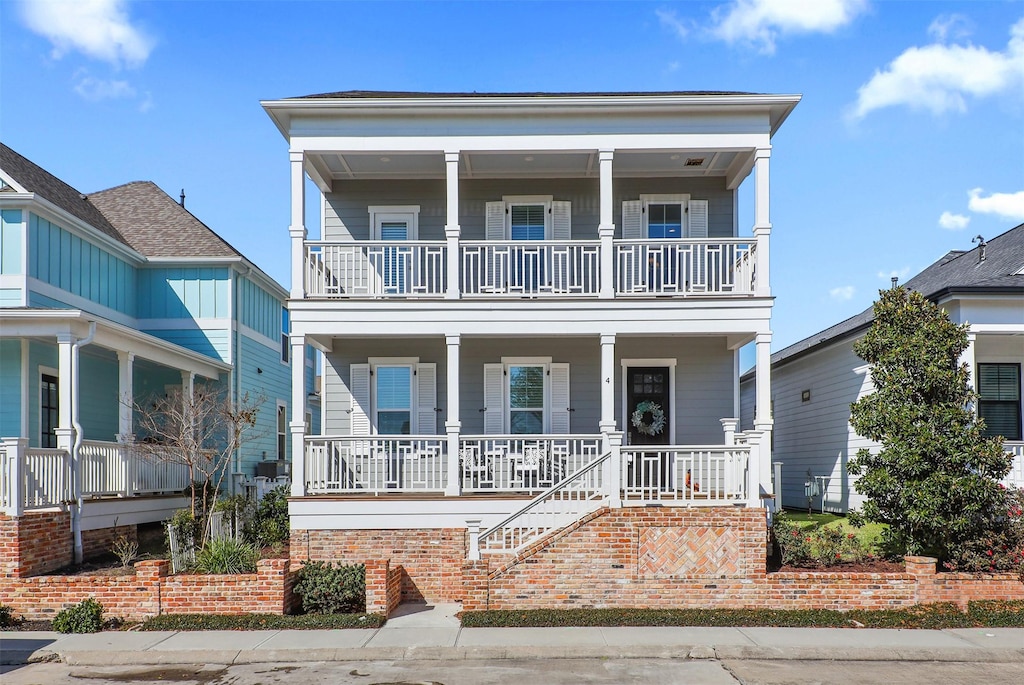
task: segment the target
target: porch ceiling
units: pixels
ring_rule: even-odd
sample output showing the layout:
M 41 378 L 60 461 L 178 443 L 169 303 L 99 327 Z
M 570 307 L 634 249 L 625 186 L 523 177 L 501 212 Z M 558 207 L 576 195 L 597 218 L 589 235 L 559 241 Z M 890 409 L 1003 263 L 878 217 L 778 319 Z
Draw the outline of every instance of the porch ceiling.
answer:
M 598 157 L 596 149 L 576 151 L 482 151 L 462 152 L 460 156 L 460 178 L 513 178 L 598 177 Z M 307 170 L 316 177 L 337 181 L 361 179 L 445 178 L 444 154 L 440 152 L 418 153 L 381 151 L 373 153 L 333 151 L 307 153 Z M 614 175 L 622 177 L 655 176 L 688 177 L 717 176 L 733 177 L 752 162 L 753 150 L 669 149 L 653 150 L 616 151 L 613 164 Z

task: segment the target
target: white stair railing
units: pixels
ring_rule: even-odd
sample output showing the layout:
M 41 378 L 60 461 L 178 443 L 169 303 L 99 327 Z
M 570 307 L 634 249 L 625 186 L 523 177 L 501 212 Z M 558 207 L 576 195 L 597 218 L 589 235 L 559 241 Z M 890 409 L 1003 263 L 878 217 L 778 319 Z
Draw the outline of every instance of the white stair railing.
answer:
M 607 452 L 539 495 L 521 509 L 494 526 L 480 534 L 476 549 L 483 553 L 518 551 L 552 531 L 563 527 L 598 509 L 607 498 L 603 466 L 611 457 L 612 452 Z

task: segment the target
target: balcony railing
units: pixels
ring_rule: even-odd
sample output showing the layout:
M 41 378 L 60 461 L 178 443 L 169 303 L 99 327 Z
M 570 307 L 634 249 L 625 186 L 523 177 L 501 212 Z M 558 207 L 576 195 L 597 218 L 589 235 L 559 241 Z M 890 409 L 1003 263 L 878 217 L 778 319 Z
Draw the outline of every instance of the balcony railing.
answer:
M 348 493 L 377 494 L 392 492 L 438 492 L 444 490 L 447 480 L 446 436 L 313 436 L 307 438 L 304 458 L 305 490 L 308 494 Z
M 602 437 L 598 435 L 479 435 L 462 437 L 459 442 L 460 450 L 460 466 L 463 490 L 477 492 L 541 492 L 597 459 L 602 449 Z
M 457 296 L 469 298 L 533 297 L 542 298 L 578 298 L 655 296 L 750 295 L 756 291 L 756 248 L 750 238 L 720 238 L 712 239 L 617 240 L 610 243 L 612 273 L 602 273 L 602 242 L 594 241 L 461 241 L 456 254 L 449 255 L 446 242 L 410 241 L 394 242 L 372 241 L 331 242 L 317 241 L 305 242 L 304 285 L 307 299 L 359 298 L 442 298 L 447 296 L 449 266 L 458 273 Z
M 148 494 L 183 491 L 189 487 L 190 477 L 188 465 L 180 460 L 174 459 L 168 449 L 159 445 L 134 446 L 117 443 L 85 440 L 79 449 L 79 458 L 82 464 L 82 493 L 84 497 L 105 496 L 129 497 Z
M 685 501 L 689 503 L 712 503 L 728 501 L 743 501 L 747 499 L 747 469 L 751 448 L 747 445 L 729 445 L 725 446 L 691 446 L 623 447 L 621 480 L 624 500 L 637 499 L 647 502 L 670 501 Z
M 401 242 L 361 241 L 343 243 L 307 242 L 305 260 L 307 297 L 316 298 L 355 297 L 359 298 L 443 296 L 446 289 L 446 270 L 447 248 L 445 242 L 406 241 Z

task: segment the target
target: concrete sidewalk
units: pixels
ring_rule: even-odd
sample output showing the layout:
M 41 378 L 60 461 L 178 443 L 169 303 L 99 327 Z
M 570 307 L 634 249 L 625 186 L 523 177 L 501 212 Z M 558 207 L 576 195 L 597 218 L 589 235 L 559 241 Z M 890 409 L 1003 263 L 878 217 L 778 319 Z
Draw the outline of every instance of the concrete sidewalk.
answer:
M 0 632 L 0 663 L 13 664 L 56 659 L 69 664 L 94 666 L 172 664 L 224 664 L 290 662 L 534 658 L 580 658 L 809 659 L 881 661 L 1024 662 L 1024 629 L 881 630 L 877 629 L 649 627 L 632 628 L 462 628 L 454 615 L 459 605 L 423 606 L 405 605 L 380 629 L 159 632 L 110 632 L 82 635 L 65 635 L 53 632 Z

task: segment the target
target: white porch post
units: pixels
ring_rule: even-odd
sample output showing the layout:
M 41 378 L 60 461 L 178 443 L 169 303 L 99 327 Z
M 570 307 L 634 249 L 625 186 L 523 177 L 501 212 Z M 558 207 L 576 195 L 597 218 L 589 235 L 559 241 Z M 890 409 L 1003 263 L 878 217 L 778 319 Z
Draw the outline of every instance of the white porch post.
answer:
M 757 448 L 758 460 L 754 472 L 761 487 L 767 492 L 770 488 L 771 476 L 771 434 L 773 423 L 771 404 L 771 333 L 758 333 L 756 337 L 756 363 L 755 373 L 756 395 L 755 429 L 761 432 Z M 756 497 L 760 494 L 754 491 L 750 496 Z
M 291 473 L 291 496 L 305 496 L 305 409 L 306 397 L 305 374 L 305 336 L 293 333 L 289 337 L 291 366 L 291 420 L 289 424 L 292 456 Z
M 613 194 L 612 165 L 614 154 L 614 150 L 599 150 L 600 213 L 599 236 L 601 242 L 600 263 L 600 287 L 599 298 L 604 299 L 612 299 L 614 295 L 614 247 L 613 242 L 615 227 L 613 220 Z
M 460 261 L 459 241 L 461 232 L 459 221 L 459 151 L 445 151 L 446 180 L 446 216 L 445 233 L 447 244 L 447 278 L 446 299 L 458 299 L 460 295 L 459 271 Z
M 960 363 L 966 365 L 968 370 L 968 382 L 970 389 L 977 393 L 978 389 L 976 351 L 976 347 L 977 333 L 969 331 L 967 334 L 968 346 L 961 355 L 960 359 Z M 976 400 L 972 405 L 972 409 L 977 415 L 978 407 L 978 403 Z
M 123 444 L 131 442 L 134 436 L 133 417 L 134 412 L 133 375 L 135 354 L 127 351 L 117 351 L 118 365 L 118 381 L 119 415 L 117 441 Z
M 756 279 L 755 294 L 759 297 L 769 297 L 771 293 L 769 273 L 769 241 L 771 230 L 769 207 L 769 164 L 771 148 L 758 148 L 755 153 L 755 224 L 753 230 L 756 241 Z
M 607 448 L 612 452 L 608 463 L 609 466 L 605 473 L 608 490 L 608 505 L 612 508 L 618 508 L 622 506 L 622 487 L 621 483 L 622 469 L 622 461 L 621 448 L 623 440 L 623 432 L 619 431 L 606 432 L 607 440 Z
M 20 438 L 6 438 L 2 440 L 2 448 L 6 456 L 6 471 L 5 476 L 7 484 L 7 491 L 1 494 L 6 501 L 6 505 L 2 511 L 13 517 L 20 517 L 24 512 L 24 470 L 25 454 L 29 441 L 27 437 Z
M 446 370 L 447 414 L 445 425 L 447 440 L 447 481 L 445 492 L 446 496 L 458 496 L 461 492 L 461 470 L 459 461 L 460 453 L 459 443 L 461 427 L 460 415 L 460 396 L 459 392 L 460 374 L 460 335 L 456 334 L 446 335 L 447 360 Z
M 479 540 L 481 532 L 482 519 L 466 519 L 468 538 L 467 558 L 470 560 L 481 560 L 481 554 L 479 544 Z
M 599 427 L 605 442 L 604 449 L 611 454 L 604 474 L 609 504 L 613 508 L 621 506 L 621 449 L 623 434 L 617 430 L 614 412 L 615 374 L 614 360 L 615 356 L 615 334 L 600 334 L 601 354 L 601 411 Z
M 72 423 L 72 405 L 76 398 L 77 389 L 73 387 L 73 345 L 75 341 L 75 337 L 69 334 L 59 334 L 57 338 L 58 350 L 58 425 L 55 431 L 58 448 L 71 453 L 74 437 L 74 431 Z
M 723 427 L 724 444 L 728 446 L 735 444 L 735 435 L 737 427 L 738 427 L 739 419 L 735 418 L 724 418 L 719 421 Z
M 304 242 L 307 236 L 307 231 L 304 224 L 305 216 L 305 177 L 303 167 L 303 151 L 291 151 L 289 155 L 290 163 L 291 217 L 289 232 L 291 239 L 291 283 L 290 298 L 295 299 L 303 299 L 305 294 L 305 249 Z

